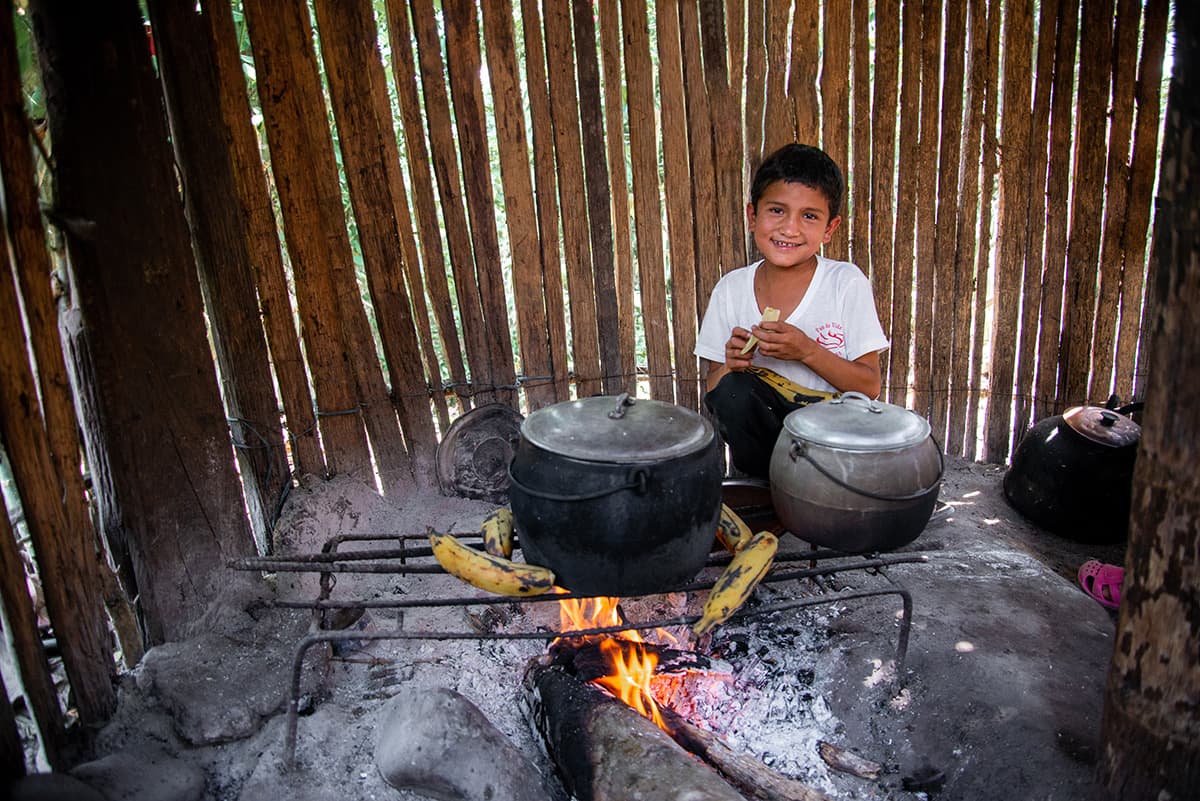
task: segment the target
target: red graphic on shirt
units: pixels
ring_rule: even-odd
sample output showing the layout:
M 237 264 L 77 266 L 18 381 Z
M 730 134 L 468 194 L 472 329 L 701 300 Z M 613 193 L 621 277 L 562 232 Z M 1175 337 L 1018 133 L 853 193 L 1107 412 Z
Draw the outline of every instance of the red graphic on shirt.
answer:
M 833 322 L 818 326 L 816 330 L 817 331 L 816 342 L 824 348 L 835 353 L 844 352 L 845 346 L 845 333 L 840 323 Z

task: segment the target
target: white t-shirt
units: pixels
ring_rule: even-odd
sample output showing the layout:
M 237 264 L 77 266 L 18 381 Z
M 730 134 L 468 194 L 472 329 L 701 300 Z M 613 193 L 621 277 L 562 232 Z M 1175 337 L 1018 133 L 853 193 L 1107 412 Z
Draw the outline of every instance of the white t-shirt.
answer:
M 785 321 L 803 331 L 816 342 L 840 357 L 852 361 L 867 353 L 886 349 L 890 345 L 880 325 L 869 280 L 854 264 L 817 257 L 818 263 L 810 285 L 801 301 Z M 754 292 L 754 278 L 761 261 L 729 272 L 715 286 L 702 322 L 694 352 L 696 356 L 721 364 L 725 363 L 725 346 L 735 325 L 750 330 L 762 317 Z M 781 360 L 765 356 L 756 350 L 753 359 L 754 364 L 770 369 L 806 387 L 829 392 L 838 392 L 835 387 L 799 361 Z

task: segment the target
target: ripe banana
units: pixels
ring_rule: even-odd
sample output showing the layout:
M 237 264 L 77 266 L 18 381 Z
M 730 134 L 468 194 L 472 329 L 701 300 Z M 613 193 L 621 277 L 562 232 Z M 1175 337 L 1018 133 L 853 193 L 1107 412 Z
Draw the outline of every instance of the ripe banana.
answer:
M 780 310 L 772 307 L 765 308 L 760 322 L 773 322 L 778 321 L 780 314 Z M 740 351 L 740 355 L 744 355 L 752 351 L 757 345 L 759 341 L 757 337 L 752 335 L 748 340 Z
M 749 542 L 736 553 L 710 592 L 702 613 L 702 618 L 693 625 L 692 630 L 696 636 L 704 635 L 731 617 L 742 605 L 770 568 L 777 550 L 778 538 L 768 531 L 760 531 L 751 538 Z
M 554 588 L 554 572 L 544 567 L 517 563 L 471 548 L 452 535 L 430 530 L 429 539 L 435 558 L 447 572 L 480 589 L 493 593 L 510 596 L 531 596 L 545 593 Z
M 747 544 L 753 536 L 753 532 L 740 516 L 725 504 L 722 503 L 716 538 L 731 553 L 735 553 Z
M 483 541 L 485 551 L 493 556 L 509 559 L 513 552 L 513 532 L 514 528 L 512 511 L 507 508 L 498 507 L 486 516 L 482 523 Z
M 745 371 L 757 376 L 789 402 L 806 405 L 834 398 L 835 394 L 802 386 L 767 368 L 752 366 Z

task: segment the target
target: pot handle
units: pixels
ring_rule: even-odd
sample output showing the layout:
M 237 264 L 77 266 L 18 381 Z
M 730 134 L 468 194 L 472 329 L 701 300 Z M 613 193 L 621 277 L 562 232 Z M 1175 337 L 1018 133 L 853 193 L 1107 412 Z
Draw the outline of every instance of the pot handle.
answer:
M 939 457 L 939 471 L 936 479 L 927 488 L 906 495 L 887 495 L 870 491 L 852 485 L 834 475 L 812 458 L 805 443 L 794 438 L 788 452 L 790 457 L 794 462 L 801 457 L 807 460 L 818 472 L 831 481 L 842 488 L 853 493 L 876 500 L 901 502 L 921 498 L 941 481 L 944 475 L 945 464 L 941 447 L 931 435 Z
M 855 391 L 847 391 L 831 399 L 829 403 L 840 404 L 849 399 L 855 399 L 860 400 L 866 403 L 869 412 L 879 414 L 883 412 L 882 407 L 877 404 L 875 400 L 863 393 Z
M 636 398 L 629 395 L 629 393 L 621 393 L 618 397 L 614 408 L 608 412 L 607 416 L 611 419 L 622 419 L 625 414 L 626 407 L 636 404 Z
M 632 489 L 639 495 L 646 495 L 649 476 L 649 470 L 640 466 L 630 471 L 628 483 L 580 495 L 565 495 L 537 490 L 523 484 L 514 476 L 510 464 L 508 472 L 510 483 L 528 495 L 541 499 L 559 502 L 572 502 L 593 500 L 623 491 Z

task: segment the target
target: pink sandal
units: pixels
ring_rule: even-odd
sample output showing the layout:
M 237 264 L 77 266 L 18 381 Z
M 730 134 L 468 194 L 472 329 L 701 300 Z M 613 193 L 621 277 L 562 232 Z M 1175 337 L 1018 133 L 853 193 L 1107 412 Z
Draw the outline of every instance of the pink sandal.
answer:
M 1081 586 L 1089 596 L 1107 608 L 1116 610 L 1119 606 L 1124 569 L 1114 565 L 1102 563 L 1096 560 L 1089 560 L 1080 567 L 1078 575 Z

